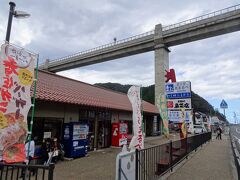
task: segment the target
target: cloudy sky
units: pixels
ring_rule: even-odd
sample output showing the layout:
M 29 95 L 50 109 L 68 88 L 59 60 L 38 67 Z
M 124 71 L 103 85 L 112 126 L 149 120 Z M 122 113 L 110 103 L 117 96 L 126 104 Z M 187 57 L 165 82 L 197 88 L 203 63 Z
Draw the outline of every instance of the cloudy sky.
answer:
M 31 18 L 25 19 L 14 19 L 11 35 L 11 42 L 24 47 L 40 54 L 40 63 L 44 62 L 46 58 L 54 59 L 92 48 L 112 42 L 115 36 L 118 40 L 149 31 L 154 29 L 155 25 L 160 23 L 164 25 L 168 25 L 192 18 L 217 10 L 238 4 L 239 0 L 204 0 L 200 1 L 180 0 L 170 0 L 166 1 L 156 0 L 137 0 L 133 1 L 127 0 L 60 0 L 43 0 L 39 1 L 29 0 L 15 0 L 17 10 L 23 10 L 31 13 Z M 193 92 L 194 91 L 205 98 L 216 108 L 223 112 L 219 107 L 221 100 L 225 99 L 230 107 L 226 110 L 229 121 L 233 121 L 233 113 L 235 111 L 240 121 L 240 95 L 239 91 L 240 79 L 240 73 L 239 69 L 240 65 L 240 32 L 233 33 L 199 41 L 173 47 L 170 48 L 170 67 L 175 69 L 178 81 L 183 80 L 191 80 Z M 99 82 L 116 82 L 124 84 L 140 84 L 146 86 L 154 83 L 154 52 L 147 53 L 71 70 L 67 71 L 61 72 L 59 74 L 93 84 Z M 9 6 L 7 0 L 0 0 L 0 38 L 3 42 L 5 38 Z

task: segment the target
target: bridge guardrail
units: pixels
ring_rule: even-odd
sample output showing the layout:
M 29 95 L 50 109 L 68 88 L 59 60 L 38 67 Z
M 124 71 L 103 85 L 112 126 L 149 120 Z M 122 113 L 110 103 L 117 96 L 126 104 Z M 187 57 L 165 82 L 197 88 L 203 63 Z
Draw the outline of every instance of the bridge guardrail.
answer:
M 134 40 L 154 34 L 154 30 L 153 30 L 137 35 L 114 42 L 100 46 L 87 50 L 79 52 L 74 54 L 50 61 L 51 64 L 58 64 L 59 61 L 63 61 L 67 59 L 75 57 L 81 55 L 90 53 L 96 51 L 100 50 L 113 46 L 128 42 Z M 240 9 L 240 4 L 233 6 L 216 11 L 200 16 L 193 18 L 177 23 L 166 26 L 163 26 L 162 31 L 163 29 L 163 32 L 172 30 L 173 29 L 178 28 L 185 25 L 193 23 L 213 17 L 226 13 L 235 11 Z M 39 65 L 42 66 L 45 64 L 43 63 Z
M 52 63 L 58 62 L 66 59 L 74 57 L 85 54 L 95 51 L 99 50 L 113 46 L 124 43 L 137 39 L 148 36 L 149 35 L 150 35 L 154 34 L 154 30 L 149 31 L 144 33 L 129 37 L 129 38 L 122 39 L 118 41 L 107 44 L 100 46 L 98 46 L 98 47 L 83 51 L 76 53 L 72 55 L 67 56 L 57 59 L 50 61 Z
M 216 11 L 200 16 L 186 20 L 175 24 L 170 25 L 163 27 L 163 31 L 167 31 L 178 27 L 183 26 L 188 24 L 193 23 L 209 18 L 213 17 L 226 13 L 240 9 L 240 4 L 233 6 L 223 9 Z

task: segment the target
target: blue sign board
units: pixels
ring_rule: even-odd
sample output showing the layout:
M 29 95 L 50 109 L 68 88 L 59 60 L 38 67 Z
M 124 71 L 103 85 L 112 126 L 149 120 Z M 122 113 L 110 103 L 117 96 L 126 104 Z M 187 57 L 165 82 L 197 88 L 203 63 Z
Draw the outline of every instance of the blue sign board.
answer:
M 228 105 L 225 100 L 222 100 L 221 105 L 220 103 L 220 108 L 225 109 L 229 108 L 228 107 Z
M 168 111 L 168 117 L 170 121 L 175 122 L 182 122 L 183 120 L 182 116 L 182 112 L 179 110 L 173 110 Z M 189 121 L 191 117 L 191 110 L 187 109 L 186 111 L 185 109 L 185 121 L 188 122 L 189 122 Z
M 187 93 L 177 93 L 167 94 L 166 97 L 167 99 L 171 99 L 184 98 L 191 98 L 191 93 L 189 92 L 185 92 Z
M 191 85 L 190 81 L 179 81 L 181 82 L 167 83 L 165 86 L 165 88 L 166 94 L 175 93 L 182 93 L 191 92 Z

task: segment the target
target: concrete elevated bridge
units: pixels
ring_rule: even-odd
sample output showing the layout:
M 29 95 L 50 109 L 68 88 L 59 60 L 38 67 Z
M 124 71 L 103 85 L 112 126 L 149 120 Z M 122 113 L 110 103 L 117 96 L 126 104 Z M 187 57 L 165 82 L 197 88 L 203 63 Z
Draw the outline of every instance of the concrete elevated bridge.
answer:
M 208 38 L 240 30 L 240 4 L 239 4 L 194 18 L 182 22 L 167 26 L 162 27 L 161 24 L 156 25 L 154 30 L 138 35 L 111 43 L 61 58 L 53 60 L 46 60 L 45 64 L 40 65 L 40 69 L 44 69 L 52 72 L 56 72 L 103 62 L 115 59 L 152 51 L 155 51 L 155 103 L 160 94 L 163 94 L 165 90 L 164 84 L 165 82 L 164 78 L 165 70 L 169 70 L 169 52 L 168 47 L 173 46 Z

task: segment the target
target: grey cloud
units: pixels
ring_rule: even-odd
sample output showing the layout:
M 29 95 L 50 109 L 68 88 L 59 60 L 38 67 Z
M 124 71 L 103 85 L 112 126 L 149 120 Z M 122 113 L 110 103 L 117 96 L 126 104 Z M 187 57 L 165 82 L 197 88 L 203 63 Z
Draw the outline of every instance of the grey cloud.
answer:
M 25 42 L 25 47 L 39 53 L 42 62 L 47 58 L 53 59 L 112 42 L 114 37 L 121 39 L 153 29 L 156 24 L 161 23 L 164 25 L 175 23 L 239 3 L 239 0 L 203 0 L 198 2 L 187 0 L 183 0 L 179 1 L 175 0 L 164 1 L 154 0 L 149 1 L 139 0 L 134 1 L 124 0 L 119 1 L 107 0 L 100 1 L 94 0 L 89 1 L 85 0 L 81 1 L 75 0 L 43 0 L 39 1 L 25 0 L 24 1 L 16 0 L 17 8 L 31 13 L 31 18 L 24 20 L 14 20 L 12 32 L 12 41 L 17 43 L 25 40 L 16 38 L 18 35 L 25 32 L 22 25 L 27 26 L 29 33 L 29 42 Z M 214 96 L 218 97 L 225 92 L 227 97 L 233 98 L 231 94 L 237 94 L 238 89 L 235 84 L 239 83 L 238 73 L 232 73 L 238 66 L 240 51 L 239 41 L 237 37 L 239 38 L 240 32 L 230 34 L 174 47 L 171 48 L 170 59 L 170 66 L 176 69 L 178 79 L 188 79 L 192 81 L 197 92 L 208 97 Z M 149 85 L 154 83 L 154 57 L 153 52 L 148 53 L 76 69 L 62 73 L 77 79 L 87 81 L 91 83 L 113 81 L 111 82 L 133 83 Z M 0 38 L 5 39 L 5 31 L 8 15 L 8 2 L 5 1 L 0 8 Z M 222 68 L 218 66 L 218 62 L 229 62 L 236 62 L 236 65 L 228 67 L 223 63 Z M 215 80 L 227 81 L 229 83 L 220 84 Z M 225 87 L 232 86 L 230 90 Z

